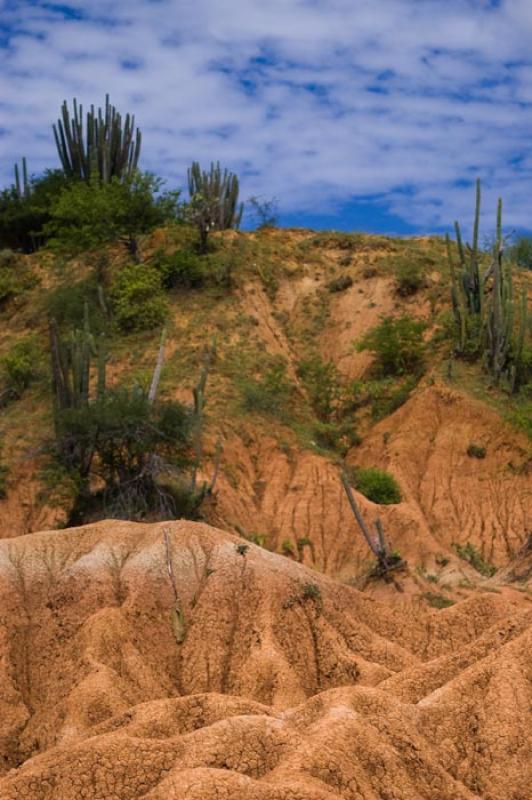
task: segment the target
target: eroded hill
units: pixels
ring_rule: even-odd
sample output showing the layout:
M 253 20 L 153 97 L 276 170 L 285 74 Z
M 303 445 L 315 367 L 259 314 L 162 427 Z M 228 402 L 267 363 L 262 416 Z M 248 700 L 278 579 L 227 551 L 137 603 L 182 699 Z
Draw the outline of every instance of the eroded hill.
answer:
M 149 525 L 106 521 L 86 527 L 14 538 L 0 542 L 2 706 L 0 725 L 1 800 L 73 800 L 79 798 L 262 798 L 266 800 L 354 798 L 525 800 L 528 790 L 531 618 L 530 601 L 519 592 L 483 593 L 445 610 L 402 609 L 379 601 L 279 555 L 200 523 L 178 522 Z M 171 561 L 184 627 L 175 628 L 175 603 L 167 561 Z

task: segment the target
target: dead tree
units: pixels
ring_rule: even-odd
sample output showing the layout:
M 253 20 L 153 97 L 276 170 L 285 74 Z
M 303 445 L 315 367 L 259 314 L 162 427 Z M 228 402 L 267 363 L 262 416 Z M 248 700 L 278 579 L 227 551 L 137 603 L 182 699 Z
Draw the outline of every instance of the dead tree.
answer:
M 377 560 L 377 564 L 372 573 L 376 577 L 387 577 L 388 573 L 406 565 L 406 562 L 401 559 L 399 555 L 391 551 L 385 537 L 384 530 L 380 518 L 375 519 L 375 535 L 372 534 L 362 515 L 345 470 L 341 472 L 341 481 L 347 496 L 349 504 L 365 540 L 373 554 Z

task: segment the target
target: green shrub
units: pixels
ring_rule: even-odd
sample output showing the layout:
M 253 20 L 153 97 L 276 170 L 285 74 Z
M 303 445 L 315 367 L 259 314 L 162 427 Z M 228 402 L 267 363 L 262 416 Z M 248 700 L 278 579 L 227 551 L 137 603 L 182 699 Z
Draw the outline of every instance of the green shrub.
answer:
M 407 315 L 397 318 L 387 317 L 382 319 L 381 323 L 367 334 L 357 346 L 357 351 L 368 350 L 375 356 L 373 371 L 379 376 L 398 376 L 413 372 L 419 373 L 423 367 L 425 350 L 423 335 L 426 325 L 423 321 L 416 320 Z
M 474 443 L 470 443 L 467 449 L 467 455 L 472 458 L 480 459 L 484 459 L 486 456 L 486 450 L 485 448 Z
M 69 330 L 79 328 L 83 323 L 86 309 L 88 314 L 90 329 L 95 334 L 99 334 L 105 329 L 106 325 L 103 309 L 101 307 L 97 284 L 93 278 L 72 283 L 66 283 L 46 293 L 44 300 L 44 307 L 47 317 L 54 319 L 60 329 Z
M 0 272 L 0 304 L 6 303 L 9 300 L 16 296 L 19 292 L 20 287 L 15 277 L 10 269 L 2 269 Z
M 308 393 L 310 402 L 314 411 L 322 421 L 328 421 L 337 409 L 341 398 L 341 391 L 340 376 L 336 367 L 332 361 L 325 361 L 317 355 L 300 363 L 297 371 Z
M 331 293 L 336 293 L 345 291 L 353 285 L 353 280 L 351 276 L 347 275 L 341 275 L 328 283 L 327 287 Z
M 196 253 L 185 250 L 179 250 L 169 255 L 159 255 L 155 260 L 154 265 L 161 275 L 162 284 L 166 289 L 170 289 L 178 287 L 191 288 L 199 287 L 204 283 L 205 277 L 205 262 Z
M 356 430 L 354 420 L 347 420 L 342 422 L 316 422 L 313 426 L 312 433 L 316 443 L 319 448 L 336 452 L 343 456 L 353 447 L 361 444 L 361 439 Z
M 397 293 L 401 296 L 406 297 L 414 294 L 425 285 L 425 271 L 424 264 L 412 255 L 398 257 L 394 262 L 394 274 L 396 282 Z
M 510 257 L 521 267 L 528 270 L 532 270 L 532 237 L 523 236 L 518 238 L 514 245 L 510 249 Z
M 318 585 L 313 583 L 305 583 L 302 589 L 302 595 L 303 599 L 321 600 L 321 591 Z
M 401 491 L 399 485 L 393 475 L 383 470 L 376 468 L 355 468 L 353 478 L 353 484 L 357 490 L 373 502 L 386 505 L 400 503 L 402 499 Z
M 376 420 L 380 420 L 391 414 L 406 402 L 419 381 L 419 375 L 412 375 L 399 381 L 395 378 L 386 378 L 370 381 L 355 381 L 352 386 L 352 394 L 358 406 L 370 406 L 372 417 Z
M 268 369 L 262 378 L 258 379 L 248 378 L 239 381 L 244 409 L 248 411 L 256 411 L 269 414 L 279 414 L 285 411 L 293 391 L 293 387 L 286 377 L 286 365 L 283 360 L 279 360 Z
M 132 264 L 122 269 L 118 274 L 112 286 L 111 297 L 115 316 L 118 326 L 125 331 L 147 330 L 158 327 L 165 321 L 167 314 L 167 302 L 162 288 L 161 275 L 154 267 L 147 264 Z
M 478 550 L 472 543 L 468 542 L 465 545 L 453 544 L 453 547 L 459 557 L 467 562 L 479 573 L 486 577 L 492 577 L 497 571 L 497 567 L 487 561 L 486 562 Z
M 438 609 L 448 608 L 454 605 L 454 601 L 440 594 L 431 592 L 426 592 L 421 595 L 429 604 L 431 606 Z
M 190 409 L 175 401 L 150 403 L 146 394 L 137 388 L 130 390 L 116 388 L 107 391 L 103 397 L 84 407 L 58 410 L 55 416 L 56 441 L 53 450 L 56 457 L 65 467 L 79 475 L 78 483 L 82 487 L 75 512 L 81 520 L 88 510 L 100 507 L 113 517 L 140 518 L 151 512 L 163 516 L 179 516 L 185 511 L 190 513 L 191 491 L 183 492 L 182 472 L 190 465 L 190 440 L 192 420 Z M 95 482 L 104 487 L 94 495 L 90 490 L 90 485 Z
M 16 262 L 16 255 L 11 248 L 4 248 L 0 250 L 0 271 L 4 268 L 9 268 L 14 266 Z
M 38 363 L 40 354 L 34 339 L 25 339 L 16 343 L 10 348 L 9 352 L 0 358 L 0 368 L 3 384 L 18 397 L 23 393 L 23 392 L 38 375 Z
M 532 440 L 532 402 L 526 402 L 521 405 L 509 415 L 510 422 L 520 429 Z
M 45 243 L 46 239 L 44 228 L 50 222 L 52 206 L 63 189 L 68 185 L 68 181 L 61 170 L 48 170 L 41 177 L 31 179 L 28 194 L 21 198 L 13 187 L 3 190 L 0 194 L 0 247 L 32 252 Z

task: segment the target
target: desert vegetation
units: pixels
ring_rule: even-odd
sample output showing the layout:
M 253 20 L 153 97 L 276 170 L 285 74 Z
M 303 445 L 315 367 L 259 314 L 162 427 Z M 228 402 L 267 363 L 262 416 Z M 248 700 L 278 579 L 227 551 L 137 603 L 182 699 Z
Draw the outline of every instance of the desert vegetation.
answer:
M 143 137 L 132 114 L 122 114 L 106 96 L 103 109 L 64 103 L 53 131 L 59 166 L 35 177 L 25 157 L 14 168 L 14 181 L 0 196 L 0 302 L 3 313 L 24 315 L 25 335 L 12 337 L 0 354 L 0 399 L 6 413 L 16 416 L 19 405 L 47 395 L 53 435 L 42 436 L 37 451 L 44 498 L 60 497 L 71 521 L 82 522 L 102 514 L 140 520 L 211 514 L 214 503 L 205 505 L 219 474 L 236 485 L 234 468 L 223 460 L 221 442 L 234 420 L 274 432 L 289 460 L 295 450 L 308 450 L 348 473 L 351 487 L 371 502 L 385 506 L 401 504 L 404 495 L 392 470 L 376 463 L 360 463 L 357 453 L 369 432 L 407 404 L 419 389 L 441 379 L 451 386 L 461 385 L 463 373 L 479 387 L 490 384 L 490 402 L 512 398 L 505 411 L 511 423 L 527 433 L 530 426 L 530 324 L 528 316 L 526 238 L 505 247 L 500 205 L 492 250 L 480 247 L 480 185 L 477 192 L 472 245 L 465 245 L 458 223 L 454 242 L 436 238 L 423 242 L 334 232 L 297 234 L 295 243 L 279 228 L 275 201 L 252 197 L 248 204 L 258 226 L 254 233 L 239 233 L 244 211 L 238 176 L 214 160 L 207 168 L 194 161 L 185 177 L 186 192 L 166 188 L 158 177 L 141 170 Z M 343 361 L 319 344 L 341 304 L 358 294 L 367 295 L 368 321 L 343 345 Z M 313 540 L 299 533 L 277 546 L 299 560 L 316 558 Z M 314 272 L 320 275 L 316 288 L 297 297 L 296 314 L 282 306 L 289 282 L 310 280 Z M 472 436 L 461 445 L 471 462 L 484 461 L 486 448 Z M 382 304 L 372 297 L 372 286 L 390 282 L 389 302 Z M 261 533 L 256 542 L 271 547 L 267 533 Z M 344 365 L 352 361 L 366 366 L 352 370 Z M 211 389 L 205 414 L 207 375 Z M 130 350 L 136 352 L 137 365 L 127 358 Z

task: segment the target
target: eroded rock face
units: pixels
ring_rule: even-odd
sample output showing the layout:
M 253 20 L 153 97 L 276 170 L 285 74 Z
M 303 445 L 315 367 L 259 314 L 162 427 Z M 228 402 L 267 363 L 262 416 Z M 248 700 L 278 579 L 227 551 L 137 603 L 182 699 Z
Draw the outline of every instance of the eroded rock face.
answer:
M 0 542 L 0 800 L 114 800 L 118 798 L 264 800 L 351 798 L 525 800 L 529 786 L 525 768 L 529 754 L 532 637 L 530 604 L 526 595 L 482 593 L 443 611 L 406 610 L 376 601 L 305 567 L 205 525 L 185 522 L 147 525 L 110 521 L 72 530 L 34 534 Z M 185 618 L 186 636 L 182 643 L 172 622 L 173 592 L 168 573 L 164 531 L 168 531 L 171 561 Z

